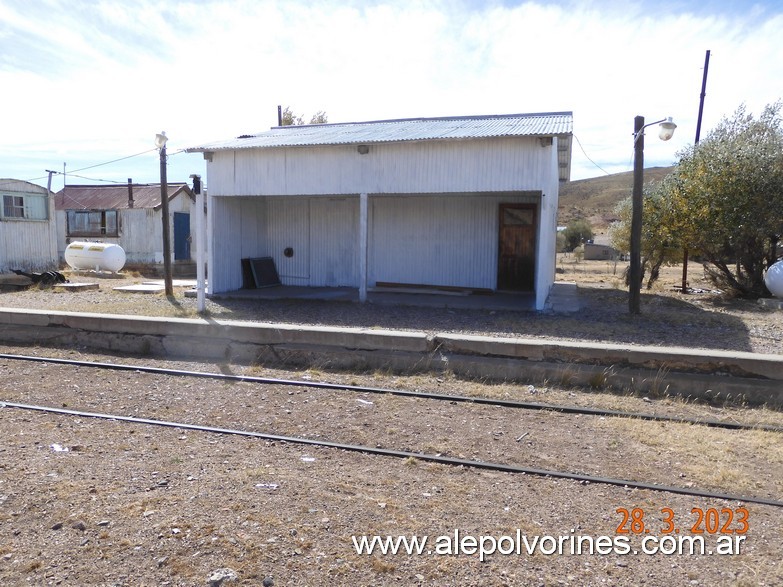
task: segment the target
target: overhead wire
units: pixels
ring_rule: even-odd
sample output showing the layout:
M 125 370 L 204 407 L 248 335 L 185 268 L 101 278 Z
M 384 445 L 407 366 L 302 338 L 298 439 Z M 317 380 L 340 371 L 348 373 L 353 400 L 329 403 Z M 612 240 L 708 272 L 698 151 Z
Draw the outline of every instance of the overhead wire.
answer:
M 50 172 L 55 175 L 75 176 L 92 181 L 101 182 L 126 183 L 122 181 L 103 179 L 88 178 L 76 175 L 76 173 L 87 170 L 108 165 L 147 154 L 157 150 L 157 148 L 152 148 L 135 154 L 126 156 L 104 162 L 98 163 L 72 170 L 67 172 L 54 171 Z M 49 174 L 43 176 L 22 180 L 20 181 L 33 182 L 48 179 Z M 170 157 L 186 152 L 184 148 L 167 154 Z M 0 183 L 0 187 L 7 185 L 12 185 L 10 181 L 7 183 Z
M 605 174 L 608 175 L 612 175 L 604 169 L 599 165 L 588 155 L 576 134 L 573 134 L 573 136 L 580 148 L 582 152 L 588 160 Z

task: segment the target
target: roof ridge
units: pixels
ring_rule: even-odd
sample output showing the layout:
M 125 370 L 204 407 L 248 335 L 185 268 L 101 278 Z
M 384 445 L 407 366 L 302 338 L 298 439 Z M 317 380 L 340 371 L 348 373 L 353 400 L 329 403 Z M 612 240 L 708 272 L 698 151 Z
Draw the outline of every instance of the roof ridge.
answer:
M 467 115 L 433 117 L 419 117 L 346 122 L 291 125 L 276 126 L 270 127 L 270 130 L 282 129 L 281 130 L 309 128 L 316 127 L 324 127 L 345 126 L 392 123 L 411 122 L 449 121 L 468 120 L 486 120 L 508 118 L 529 118 L 553 116 L 573 116 L 573 111 L 555 111 L 553 112 L 519 113 L 503 114 Z M 242 135 L 237 138 L 251 138 L 262 133 L 256 133 L 252 135 Z

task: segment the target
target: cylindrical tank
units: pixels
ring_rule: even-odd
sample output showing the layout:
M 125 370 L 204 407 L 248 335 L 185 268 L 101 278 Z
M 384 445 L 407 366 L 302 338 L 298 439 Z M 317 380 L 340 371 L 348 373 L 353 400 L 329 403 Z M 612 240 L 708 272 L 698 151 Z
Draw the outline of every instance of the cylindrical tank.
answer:
M 76 241 L 69 244 L 66 248 L 64 255 L 66 263 L 75 270 L 101 270 L 115 272 L 119 271 L 124 265 L 126 261 L 126 254 L 120 245 L 108 243 L 86 242 Z
M 777 298 L 783 298 L 783 260 L 780 260 L 769 267 L 765 276 L 765 283 L 770 292 Z

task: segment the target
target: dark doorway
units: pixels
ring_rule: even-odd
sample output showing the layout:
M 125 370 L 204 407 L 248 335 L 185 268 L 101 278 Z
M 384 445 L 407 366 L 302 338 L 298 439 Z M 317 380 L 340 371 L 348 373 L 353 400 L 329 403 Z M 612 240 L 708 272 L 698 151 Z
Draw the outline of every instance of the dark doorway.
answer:
M 499 246 L 497 290 L 530 291 L 534 290 L 535 274 L 535 264 L 537 233 L 537 208 L 535 204 L 499 204 Z

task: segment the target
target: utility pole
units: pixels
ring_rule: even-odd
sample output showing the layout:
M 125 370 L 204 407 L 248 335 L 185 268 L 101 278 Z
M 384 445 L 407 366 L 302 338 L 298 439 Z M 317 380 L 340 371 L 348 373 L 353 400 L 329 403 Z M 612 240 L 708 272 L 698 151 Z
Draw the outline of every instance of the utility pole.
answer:
M 700 132 L 702 120 L 703 110 L 706 93 L 706 86 L 710 54 L 710 50 L 706 51 L 702 85 L 700 99 L 695 140 L 695 145 L 698 145 L 700 138 Z M 682 280 L 681 287 L 681 293 L 687 293 L 687 281 L 689 254 L 688 247 L 684 248 Z
M 166 297 L 173 296 L 173 290 L 171 260 L 169 204 L 168 196 L 167 177 L 167 163 L 166 146 L 167 138 L 164 131 L 156 136 L 156 144 L 160 153 L 160 168 L 162 220 L 163 259 L 164 269 L 164 288 Z

